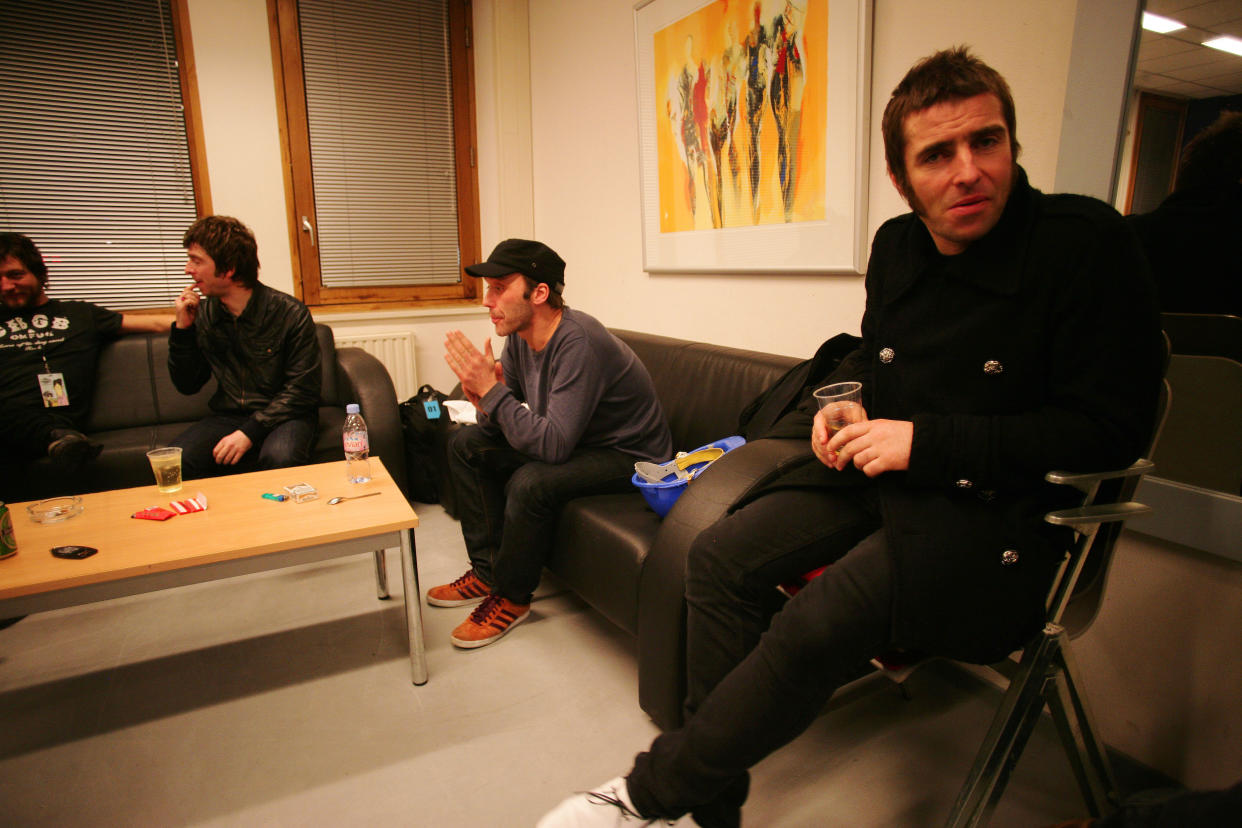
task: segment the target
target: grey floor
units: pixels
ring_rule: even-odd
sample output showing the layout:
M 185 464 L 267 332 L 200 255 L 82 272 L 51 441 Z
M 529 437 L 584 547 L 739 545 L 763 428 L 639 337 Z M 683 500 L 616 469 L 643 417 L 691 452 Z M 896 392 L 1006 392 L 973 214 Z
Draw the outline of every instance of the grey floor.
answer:
M 377 602 L 369 555 L 40 614 L 0 632 L 0 826 L 528 826 L 566 794 L 618 775 L 656 732 L 636 703 L 634 641 L 549 579 L 536 598 L 531 618 L 500 643 L 474 652 L 455 651 L 448 633 L 469 611 L 424 608 L 431 680 L 422 688 L 410 685 L 396 550 L 389 552 L 394 601 Z M 748 826 L 934 826 L 942 823 L 986 727 L 997 693 L 966 674 L 933 664 L 910 679 L 911 701 L 882 677 L 854 683 L 802 737 L 758 766 L 744 818 Z M 996 826 L 1040 826 L 1080 816 L 1084 807 L 1047 721 L 1037 732 L 992 823 Z M 418 556 L 422 588 L 460 575 L 465 561 L 459 530 L 439 507 L 419 505 Z

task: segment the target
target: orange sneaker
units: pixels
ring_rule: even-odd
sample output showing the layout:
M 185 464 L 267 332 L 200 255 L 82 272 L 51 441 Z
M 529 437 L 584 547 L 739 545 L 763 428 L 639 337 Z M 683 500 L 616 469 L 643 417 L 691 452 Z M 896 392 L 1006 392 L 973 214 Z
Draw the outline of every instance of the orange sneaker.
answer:
M 491 594 L 487 597 L 480 606 L 476 607 L 468 619 L 457 627 L 451 635 L 451 643 L 460 648 L 470 649 L 485 646 L 499 639 L 528 616 L 530 605 L 516 604 L 498 595 Z
M 426 600 L 429 605 L 440 607 L 458 607 L 482 602 L 491 592 L 490 588 L 479 579 L 471 568 L 462 576 L 449 584 L 433 587 L 427 591 Z

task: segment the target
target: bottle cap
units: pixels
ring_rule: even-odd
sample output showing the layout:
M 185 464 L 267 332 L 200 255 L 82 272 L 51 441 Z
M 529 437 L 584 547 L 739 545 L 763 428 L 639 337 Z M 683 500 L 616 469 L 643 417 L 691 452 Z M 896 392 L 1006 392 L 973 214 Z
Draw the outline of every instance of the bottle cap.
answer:
M 359 404 L 355 403 L 349 403 L 346 407 L 347 414 L 356 414 L 360 413 L 360 409 Z

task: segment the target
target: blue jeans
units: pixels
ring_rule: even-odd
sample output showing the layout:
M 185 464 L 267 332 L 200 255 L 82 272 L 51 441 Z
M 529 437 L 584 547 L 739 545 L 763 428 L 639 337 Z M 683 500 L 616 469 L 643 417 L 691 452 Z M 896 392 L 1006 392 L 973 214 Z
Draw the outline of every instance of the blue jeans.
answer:
M 220 465 L 213 459 L 212 450 L 222 438 L 238 430 L 249 418 L 248 414 L 211 414 L 184 431 L 170 445 L 182 447 L 182 474 L 185 480 L 225 475 L 274 468 L 280 468 L 308 464 L 317 427 L 317 415 L 307 418 L 289 420 L 277 426 L 260 442 L 252 446 L 236 465 Z
M 677 818 L 688 811 L 702 828 L 731 828 L 740 824 L 740 810 L 748 791 L 748 769 L 806 729 L 838 686 L 858 675 L 868 659 L 883 651 L 891 639 L 892 567 L 873 488 L 840 491 L 782 490 L 763 495 L 701 533 L 691 547 L 687 568 L 687 719 L 682 728 L 664 733 L 636 761 L 627 783 L 633 803 L 645 817 Z M 833 564 L 771 615 L 775 586 L 824 564 Z
M 477 576 L 496 593 L 518 604 L 529 604 L 551 551 L 556 522 L 562 506 L 572 498 L 630 491 L 635 458 L 619 450 L 604 448 L 579 448 L 565 463 L 553 464 L 538 461 L 510 447 L 503 439 L 487 436 L 479 426 L 468 426 L 455 431 L 448 445 L 448 462 L 457 499 L 457 509 L 470 562 Z

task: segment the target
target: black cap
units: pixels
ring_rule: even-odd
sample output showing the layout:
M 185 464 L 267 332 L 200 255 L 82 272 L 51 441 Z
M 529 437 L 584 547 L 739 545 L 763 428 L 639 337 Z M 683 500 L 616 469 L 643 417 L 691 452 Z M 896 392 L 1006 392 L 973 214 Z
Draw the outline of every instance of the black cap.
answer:
M 486 262 L 465 267 L 465 271 L 471 275 L 482 278 L 500 278 L 516 273 L 521 273 L 537 282 L 545 283 L 557 294 L 563 291 L 565 262 L 550 248 L 540 242 L 520 239 L 508 239 L 498 244 L 489 256 Z

